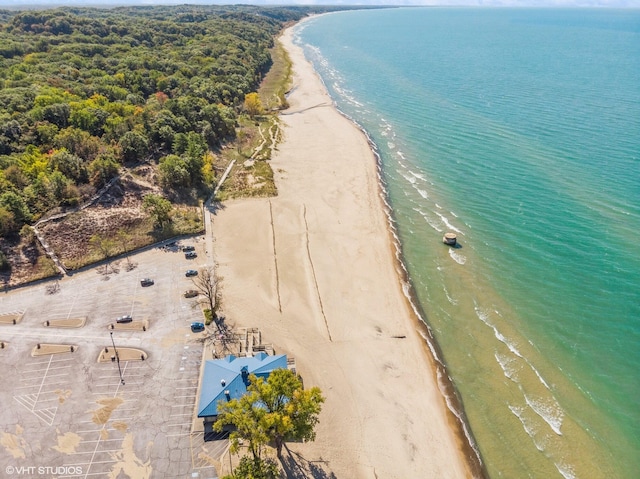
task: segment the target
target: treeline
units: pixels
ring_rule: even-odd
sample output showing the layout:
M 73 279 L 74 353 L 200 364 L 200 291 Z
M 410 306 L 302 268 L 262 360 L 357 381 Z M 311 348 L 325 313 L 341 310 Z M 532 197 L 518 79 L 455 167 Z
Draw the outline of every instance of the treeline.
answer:
M 269 50 L 285 22 L 296 21 L 312 10 L 304 7 L 287 8 L 180 6 L 176 7 L 127 7 L 112 9 L 64 8 L 42 11 L 2 12 L 0 28 L 0 236 L 13 234 L 52 208 L 79 204 L 117 174 L 122 165 L 143 161 L 157 162 L 161 186 L 167 188 L 196 187 L 212 180 L 212 167 L 207 161 L 207 152 L 234 138 L 238 115 L 245 96 L 256 89 L 271 64 Z

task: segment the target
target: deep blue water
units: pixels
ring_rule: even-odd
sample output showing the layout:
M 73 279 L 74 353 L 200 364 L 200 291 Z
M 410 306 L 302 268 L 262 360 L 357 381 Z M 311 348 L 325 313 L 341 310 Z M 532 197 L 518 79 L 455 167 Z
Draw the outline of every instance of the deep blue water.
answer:
M 640 471 L 640 373 L 640 54 L 640 10 L 572 9 L 407 8 L 343 12 L 313 18 L 297 28 L 298 40 L 326 84 L 338 107 L 367 131 L 380 154 L 387 191 L 407 267 L 421 309 L 440 346 L 450 374 L 459 392 L 484 464 L 492 477 L 631 478 Z M 440 241 L 445 231 L 456 231 L 461 247 L 452 250 Z

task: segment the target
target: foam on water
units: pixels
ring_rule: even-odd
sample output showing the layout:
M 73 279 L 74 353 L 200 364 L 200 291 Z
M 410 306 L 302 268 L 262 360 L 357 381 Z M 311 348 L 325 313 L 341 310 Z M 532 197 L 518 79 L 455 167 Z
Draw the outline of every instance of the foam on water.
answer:
M 541 398 L 531 399 L 525 394 L 525 400 L 529 407 L 545 421 L 557 435 L 562 435 L 561 428 L 564 414 L 556 401 L 552 399 L 546 399 Z
M 566 464 L 562 464 L 554 463 L 558 471 L 565 479 L 577 479 L 577 476 L 575 474 L 573 466 Z
M 544 451 L 544 445 L 538 442 L 536 438 L 537 436 L 537 431 L 535 425 L 531 422 L 526 419 L 524 413 L 525 412 L 524 408 L 508 405 L 509 409 L 519 420 L 522 425 L 525 432 L 532 440 L 536 448 L 540 451 Z
M 552 390 L 551 389 L 547 382 L 544 379 L 536 368 L 532 365 L 530 361 L 525 358 L 526 364 L 530 367 L 537 377 L 542 384 L 544 386 L 550 391 Z
M 467 260 L 466 256 L 465 256 L 457 251 L 457 250 L 453 248 L 449 248 L 448 253 L 449 251 L 449 256 L 457 263 L 461 265 L 465 264 Z
M 455 305 L 459 304 L 458 303 L 449 293 L 449 292 L 446 287 L 443 286 L 444 294 L 445 292 L 446 297 L 450 304 Z
M 494 356 L 496 360 L 500 366 L 505 376 L 512 381 L 516 383 L 518 382 L 516 376 L 517 370 L 514 366 L 514 359 L 500 354 L 496 352 Z
M 417 179 L 421 180 L 425 182 L 427 181 L 426 178 L 426 176 L 424 174 L 413 171 L 410 170 L 409 173 Z
M 449 222 L 448 218 L 442 214 L 438 212 L 436 212 L 436 213 L 440 219 L 447 229 L 451 231 L 455 231 L 456 233 L 463 234 L 462 231 Z

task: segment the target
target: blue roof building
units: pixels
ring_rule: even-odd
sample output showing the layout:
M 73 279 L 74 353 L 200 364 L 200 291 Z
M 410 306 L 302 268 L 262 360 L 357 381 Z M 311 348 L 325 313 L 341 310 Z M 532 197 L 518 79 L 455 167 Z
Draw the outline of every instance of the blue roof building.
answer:
M 253 373 L 258 377 L 267 378 L 274 369 L 287 369 L 287 355 L 268 355 L 262 351 L 251 357 L 238 357 L 230 355 L 222 359 L 205 361 L 198 407 L 198 417 L 204 418 L 205 427 L 215 421 L 218 413 L 218 401 L 227 401 L 241 397 L 247 392 L 248 376 Z

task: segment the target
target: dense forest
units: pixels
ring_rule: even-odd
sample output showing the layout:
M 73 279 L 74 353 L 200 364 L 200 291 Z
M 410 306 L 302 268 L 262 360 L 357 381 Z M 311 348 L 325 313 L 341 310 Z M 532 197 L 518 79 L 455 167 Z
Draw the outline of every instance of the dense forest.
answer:
M 325 7 L 179 6 L 171 7 L 123 7 L 111 9 L 61 8 L 50 10 L 0 11 L 0 240 L 29 235 L 29 225 L 46 215 L 82 204 L 99 189 L 127 169 L 143 163 L 154 165 L 154 180 L 163 191 L 209 191 L 216 177 L 210 153 L 235 139 L 246 96 L 256 91 L 272 64 L 271 52 L 276 34 L 287 24 L 310 14 L 330 10 Z M 0 268 L 10 266 L 5 260 Z
M 12 234 L 55 206 L 77 204 L 118 173 L 119 168 L 129 162 L 153 159 L 161 165 L 161 180 L 166 187 L 196 185 L 206 180 L 202 153 L 234 137 L 237 111 L 247 93 L 255 90 L 271 63 L 269 49 L 284 22 L 299 19 L 304 10 L 284 9 L 181 7 L 147 7 L 106 10 L 69 8 L 3 14 L 5 21 L 0 27 L 0 235 Z

